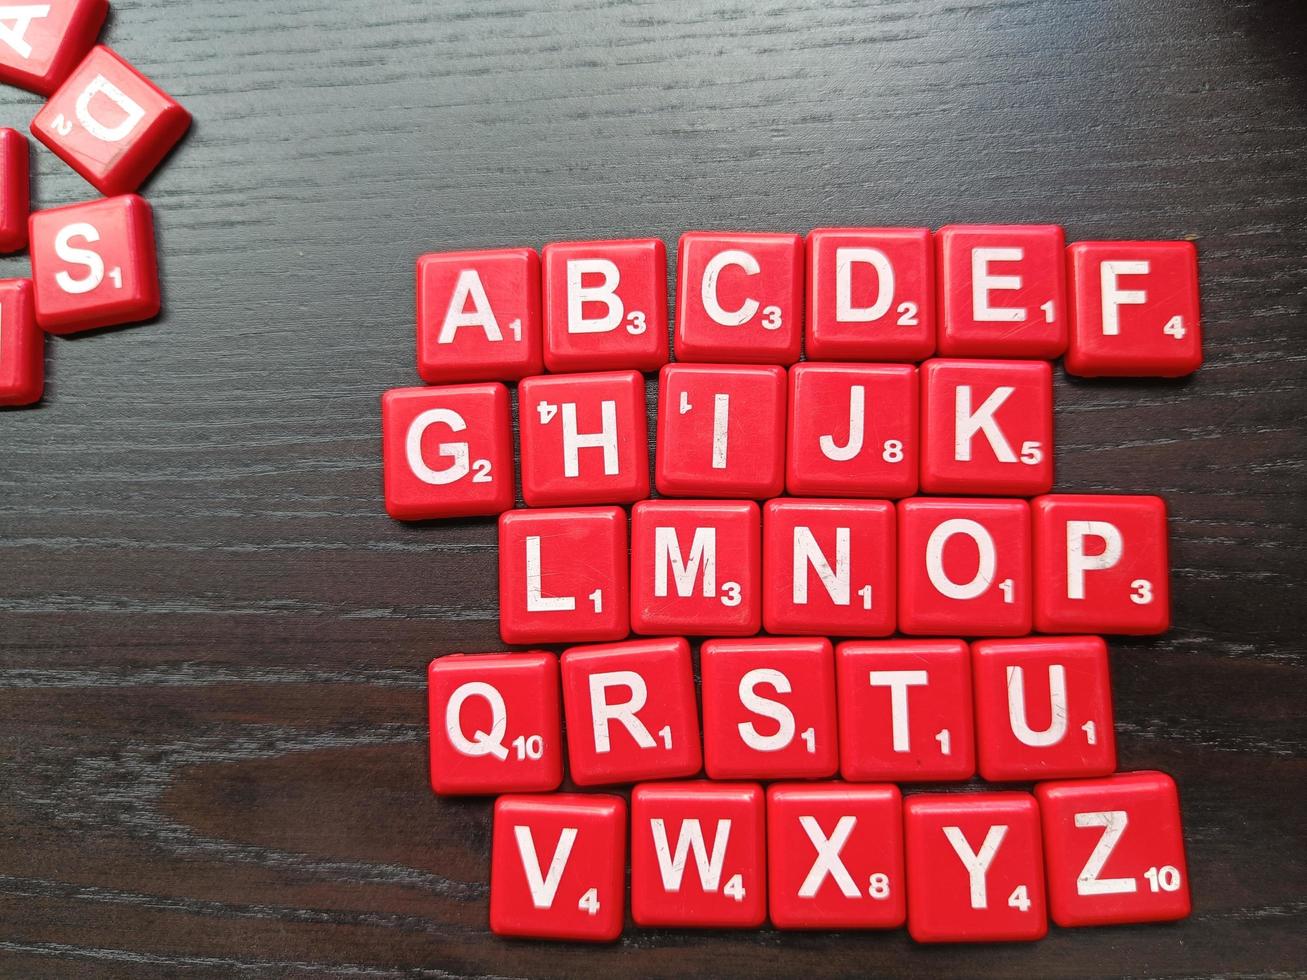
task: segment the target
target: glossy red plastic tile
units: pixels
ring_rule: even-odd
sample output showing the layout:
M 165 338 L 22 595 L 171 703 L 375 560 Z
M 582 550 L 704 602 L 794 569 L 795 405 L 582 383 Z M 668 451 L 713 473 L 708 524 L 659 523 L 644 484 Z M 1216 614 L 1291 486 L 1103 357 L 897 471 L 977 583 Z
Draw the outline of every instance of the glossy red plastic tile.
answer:
M 524 653 L 449 655 L 431 661 L 428 671 L 428 694 L 431 786 L 440 795 L 475 795 L 556 790 L 562 781 L 561 709 L 558 661 L 554 653 L 538 652 Z
M 568 372 L 631 369 L 644 372 L 656 371 L 669 360 L 666 248 L 660 239 L 640 239 L 552 243 L 543 248 L 544 316 L 544 361 L 550 372 Z
M 805 362 L 789 369 L 789 417 L 786 459 L 786 488 L 790 494 L 802 496 L 839 496 L 899 498 L 912 495 L 918 488 L 919 451 L 918 392 L 917 370 L 910 365 L 878 364 L 828 364 Z
M 1063 229 L 1052 225 L 975 225 L 942 227 L 937 233 L 940 316 L 938 350 L 942 356 L 1056 358 L 1065 352 L 1069 338 Z
M 0 252 L 6 253 L 19 251 L 27 247 L 30 204 L 29 161 L 29 148 L 27 139 L 15 129 L 0 127 Z M 0 51 L 4 42 L 0 41 Z
M 524 501 L 532 507 L 575 504 L 628 503 L 649 497 L 649 474 L 645 388 L 642 376 L 633 370 L 590 374 L 537 376 L 523 380 L 518 389 L 522 490 Z
M 498 514 L 513 507 L 514 485 L 509 392 L 502 384 L 491 383 L 433 388 L 417 387 L 391 389 L 381 396 L 385 511 L 399 521 Z
M 679 782 L 636 786 L 631 795 L 631 899 L 633 920 L 642 927 L 747 928 L 761 926 L 767 912 L 766 879 L 765 801 L 760 785 L 744 783 Z
M 1107 648 L 1100 637 L 1044 637 L 976 641 L 972 646 L 978 768 L 982 777 L 991 782 L 1096 776 L 1112 772 L 1116 765 L 1114 728 Z
M 899 502 L 898 627 L 901 632 L 916 635 L 1021 636 L 1031 631 L 1031 535 L 1029 507 L 1025 500 L 914 498 Z
M 53 93 L 83 59 L 94 44 L 109 9 L 108 0 L 48 0 L 40 4 L 26 4 L 4 8 L 0 15 L 0 81 L 45 95 Z
M 158 314 L 161 304 L 151 206 L 142 197 L 130 194 L 32 213 L 29 223 L 29 237 L 37 324 L 48 332 L 62 334 L 144 321 Z
M 699 721 L 689 645 L 682 637 L 569 648 L 562 656 L 562 681 L 571 779 L 580 786 L 628 783 L 641 780 L 682 777 L 698 774 L 702 763 Z
M 1050 490 L 1053 480 L 1053 415 L 1052 372 L 1048 362 L 933 359 L 921 366 L 922 461 L 920 487 L 926 493 L 1029 496 Z
M 0 406 L 17 406 L 33 404 L 41 399 L 44 389 L 44 334 L 37 326 L 34 318 L 31 282 L 25 279 L 0 279 Z
M 1031 502 L 1034 543 L 1035 628 L 1042 632 L 1088 632 L 1118 634 L 1158 634 L 1170 627 L 1170 609 L 1167 517 L 1165 501 L 1156 496 L 1055 494 L 1039 497 Z
M 908 932 L 917 942 L 991 942 L 1037 940 L 1047 933 L 1047 923 L 1039 809 L 1032 795 L 1012 792 L 911 796 L 904 801 L 905 849 L 908 880 Z
M 934 245 L 929 228 L 822 228 L 811 231 L 806 238 L 807 282 L 806 354 L 810 360 L 920 361 L 935 352 L 936 339 Z
M 743 363 L 792 364 L 800 358 L 804 290 L 803 240 L 799 235 L 783 233 L 686 232 L 679 239 L 676 313 L 675 354 L 678 361 Z
M 884 636 L 894 632 L 896 617 L 896 518 L 894 505 L 887 501 L 859 500 L 780 499 L 768 501 L 763 507 L 763 621 L 767 632 L 856 636 Z
M 416 266 L 417 290 L 417 372 L 428 383 L 475 381 L 514 381 L 543 372 L 541 321 L 540 258 L 531 248 L 507 248 L 491 250 L 435 253 L 419 256 Z
M 847 780 L 911 782 L 966 780 L 976 772 L 970 652 L 961 640 L 918 640 L 896 639 L 883 641 L 849 641 L 837 645 L 836 661 L 841 774 Z
M 706 640 L 700 651 L 705 773 L 711 779 L 819 778 L 833 776 L 838 766 L 833 649 L 826 638 L 754 638 Z
M 675 365 L 666 365 L 660 372 L 655 477 L 658 492 L 665 496 L 692 497 L 727 497 L 761 499 L 781 494 L 784 484 L 787 387 L 784 369 L 774 366 Z
M 1063 927 L 1169 921 L 1188 917 L 1192 908 L 1177 790 L 1172 779 L 1163 773 L 1146 771 L 1112 775 L 1099 779 L 1039 783 L 1034 790 L 1041 809 L 1051 918 Z
M 520 510 L 502 513 L 499 523 L 499 622 L 501 639 L 510 644 L 617 640 L 628 634 L 628 607 L 627 516 L 618 506 Z
M 554 794 L 550 795 L 502 796 L 495 802 L 491 853 L 490 928 L 498 936 L 605 942 L 617 940 L 623 928 L 627 805 L 621 797 L 597 794 Z
M 762 625 L 760 511 L 752 501 L 682 501 L 656 500 L 637 503 L 632 509 L 631 556 L 631 627 L 634 632 L 649 635 L 739 636 L 756 634 Z
M 191 113 L 109 47 L 95 46 L 33 119 L 30 130 L 42 142 L 104 195 L 126 194 L 139 188 L 184 135 L 191 123 Z
M 1202 351 L 1196 247 L 1189 241 L 1079 242 L 1067 249 L 1075 302 L 1070 345 L 1064 365 L 1070 374 L 1085 376 L 1175 377 L 1190 374 L 1202 364 Z
M 767 789 L 768 887 L 769 917 L 773 926 L 783 929 L 880 929 L 900 927 L 906 919 L 906 897 L 902 833 L 902 803 L 899 789 L 892 785 L 850 785 L 842 783 L 776 783 Z

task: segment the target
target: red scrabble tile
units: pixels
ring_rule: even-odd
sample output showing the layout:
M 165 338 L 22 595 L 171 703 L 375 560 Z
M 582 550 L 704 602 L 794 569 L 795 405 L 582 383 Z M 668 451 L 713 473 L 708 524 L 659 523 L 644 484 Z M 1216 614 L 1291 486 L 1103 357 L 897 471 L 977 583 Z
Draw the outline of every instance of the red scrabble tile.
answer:
M 28 226 L 37 324 L 49 333 L 63 334 L 148 320 L 158 314 L 161 304 L 151 206 L 142 197 L 130 194 L 32 213 Z
M 420 378 L 430 383 L 469 381 L 514 381 L 543 372 L 539 256 L 532 248 L 510 248 L 493 250 L 423 254 L 417 261 L 417 368 Z
M 787 364 L 795 363 L 800 357 L 804 287 L 803 240 L 799 235 L 779 233 L 686 232 L 679 240 L 676 314 L 675 353 L 678 361 Z
M 645 388 L 642 376 L 633 370 L 590 374 L 537 376 L 523 380 L 518 389 L 522 487 L 523 498 L 529 506 L 631 502 L 649 497 L 649 477 Z
M 770 922 L 780 929 L 851 929 L 896 928 L 905 922 L 906 909 L 901 794 L 896 786 L 856 786 L 840 783 L 777 783 L 767 789 L 768 889 Z
M 1048 491 L 1053 483 L 1053 434 L 1052 375 L 1050 363 L 1039 361 L 993 361 L 936 359 L 921 365 L 922 462 L 920 488 L 927 493 L 1028 496 Z
M 937 232 L 940 315 L 938 350 L 942 356 L 1057 358 L 1067 349 L 1068 323 L 1063 230 L 1053 225 L 977 225 L 943 227 Z
M 763 509 L 763 621 L 767 632 L 861 636 L 881 636 L 893 633 L 896 620 L 896 522 L 894 506 L 887 501 L 778 499 L 766 502 Z
M 109 47 L 95 46 L 32 120 L 31 132 L 104 195 L 127 194 L 138 189 L 187 131 L 191 123 L 191 113 Z
M 1192 909 L 1177 791 L 1172 778 L 1160 772 L 1119 773 L 1098 779 L 1040 783 L 1035 789 L 1041 811 L 1048 876 L 1049 907 L 1054 922 L 1065 927 L 1169 921 L 1187 917 Z
M 919 453 L 918 390 L 917 370 L 910 365 L 880 364 L 827 364 L 807 362 L 790 368 L 789 417 L 786 462 L 786 487 L 790 495 L 880 497 L 895 499 L 912 495 L 918 488 Z
M 929 228 L 822 228 L 812 230 L 806 238 L 807 282 L 806 354 L 812 360 L 919 361 L 933 354 L 936 342 L 934 248 Z
M 16 406 L 33 404 L 41 399 L 44 389 L 44 335 L 37 326 L 34 319 L 31 282 L 24 279 L 0 280 L 0 406 Z
M 632 509 L 631 557 L 631 627 L 634 632 L 649 635 L 737 636 L 757 633 L 761 625 L 761 572 L 760 511 L 752 501 L 680 501 L 656 500 L 637 503 Z
M 492 383 L 434 388 L 417 387 L 392 389 L 381 395 L 385 507 L 389 515 L 401 521 L 498 514 L 513 507 L 514 485 L 509 393 L 503 385 Z
M 1041 852 L 1039 807 L 1033 797 L 1025 793 L 977 793 L 911 796 L 904 803 L 905 847 L 908 882 L 908 932 L 917 942 L 997 942 L 1041 939 L 1047 932 L 1043 861 Z
M 1070 346 L 1064 363 L 1069 374 L 1085 376 L 1148 376 L 1173 377 L 1191 374 L 1203 362 L 1198 290 L 1197 252 L 1193 243 L 1186 241 L 1079 242 L 1067 249 L 1074 301 Z
M 28 225 L 30 206 L 29 162 L 29 149 L 27 139 L 15 129 L 0 128 L 0 252 L 15 252 L 25 248 L 28 241 Z
M 761 786 L 741 783 L 679 782 L 636 786 L 631 796 L 631 899 L 633 920 L 642 927 L 752 928 L 762 925 L 767 912 L 766 875 L 765 801 Z
M 108 0 L 49 0 L 45 3 L 13 6 L 0 9 L 0 81 L 46 95 L 53 93 L 94 45 L 109 8 Z
M 833 651 L 829 639 L 760 637 L 705 641 L 700 650 L 705 772 L 710 779 L 819 778 L 833 776 L 838 766 Z
M 961 640 L 892 640 L 882 641 L 851 641 L 838 644 L 836 658 L 841 774 L 847 780 L 909 782 L 966 780 L 976 772 L 970 653 Z
M 428 693 L 431 785 L 436 794 L 449 795 L 544 791 L 556 790 L 562 781 L 561 707 L 557 656 L 545 652 L 445 656 L 431 661 L 428 671 Z
M 667 309 L 667 270 L 665 246 L 659 238 L 555 243 L 543 248 L 544 314 L 544 361 L 550 372 L 564 372 L 630 369 L 646 372 L 657 370 L 669 360 Z
M 627 517 L 619 507 L 589 507 L 508 511 L 499 520 L 499 618 L 501 639 L 510 644 L 616 640 L 627 635 L 628 627 Z
M 562 656 L 562 685 L 567 728 L 570 776 L 578 785 L 589 786 L 688 776 L 698 773 L 702 762 L 699 724 L 689 646 L 682 637 L 569 648 Z
M 491 852 L 490 927 L 499 936 L 602 942 L 616 941 L 623 927 L 627 805 L 621 797 L 596 794 L 554 794 L 550 795 L 502 796 L 495 803 Z
M 976 641 L 972 646 L 976 728 L 980 775 L 991 782 L 1104 775 L 1115 770 L 1116 757 L 1107 650 L 1101 638 L 1087 636 Z
M 1118 634 L 1155 634 L 1170 628 L 1169 571 L 1166 505 L 1162 499 L 1152 496 L 1055 494 L 1039 497 L 1031 502 L 1034 542 L 1035 628 L 1042 632 L 1088 632 Z
M 1029 505 L 1023 500 L 914 498 L 899 502 L 898 621 L 900 632 L 917 635 L 1017 636 L 1031 632 L 1031 537 Z
M 655 472 L 655 482 L 659 493 L 666 496 L 738 497 L 760 499 L 781 494 L 784 484 L 786 408 L 786 376 L 782 367 L 770 366 L 676 365 L 666 365 L 660 373 Z

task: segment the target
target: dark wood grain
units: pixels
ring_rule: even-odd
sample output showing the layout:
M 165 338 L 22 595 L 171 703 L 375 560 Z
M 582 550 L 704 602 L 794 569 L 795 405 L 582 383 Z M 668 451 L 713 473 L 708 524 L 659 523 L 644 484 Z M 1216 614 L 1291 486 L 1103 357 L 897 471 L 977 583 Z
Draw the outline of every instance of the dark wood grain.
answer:
M 195 131 L 145 191 L 157 208 L 167 313 L 154 324 L 50 343 L 48 399 L 37 410 L 0 412 L 0 973 L 13 977 L 726 975 L 1300 975 L 1307 971 L 1307 885 L 1304 595 L 1307 353 L 1307 12 L 1298 0 L 886 0 L 733 4 L 526 0 L 223 0 L 116 1 L 106 38 L 194 111 Z M 940 224 L 951 221 L 1058 221 L 1070 237 L 1194 238 L 1200 249 L 1208 363 L 1185 382 L 1058 381 L 1059 486 L 1163 493 L 1173 509 L 1176 628 L 1163 639 L 1113 644 L 1121 765 L 1174 772 L 1182 791 L 1197 912 L 1179 926 L 1062 931 L 1033 946 L 919 948 L 903 935 L 630 931 L 611 949 L 500 942 L 486 929 L 488 802 L 435 800 L 425 785 L 423 665 L 435 653 L 496 648 L 493 524 L 402 527 L 380 507 L 378 393 L 414 381 L 412 259 L 422 251 L 645 233 L 674 239 L 688 227 L 801 230 L 835 224 Z M 89 188 L 43 150 L 36 159 L 36 194 L 46 207 L 90 196 Z M 38 98 L 7 90 L 0 123 L 25 127 Z M 9 258 L 0 275 L 26 275 L 25 259 Z

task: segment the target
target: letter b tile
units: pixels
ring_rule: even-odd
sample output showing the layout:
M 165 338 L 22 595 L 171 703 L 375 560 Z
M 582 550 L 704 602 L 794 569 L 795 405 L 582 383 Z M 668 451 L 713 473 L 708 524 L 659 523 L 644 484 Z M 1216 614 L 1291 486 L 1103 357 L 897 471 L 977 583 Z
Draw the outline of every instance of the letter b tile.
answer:
M 544 361 L 550 372 L 632 369 L 645 372 L 656 371 L 669 360 L 669 346 L 667 316 L 666 248 L 660 239 L 645 239 L 552 243 L 543 248 L 544 314 Z

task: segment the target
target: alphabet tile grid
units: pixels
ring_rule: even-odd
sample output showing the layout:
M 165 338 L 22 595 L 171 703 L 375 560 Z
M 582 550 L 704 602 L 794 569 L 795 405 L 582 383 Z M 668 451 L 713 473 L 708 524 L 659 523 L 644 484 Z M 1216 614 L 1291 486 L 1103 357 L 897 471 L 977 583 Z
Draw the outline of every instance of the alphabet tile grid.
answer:
M 1082 376 L 1184 376 L 1201 364 L 1196 252 L 1191 242 L 1066 242 L 1060 226 L 991 225 L 939 228 L 823 228 L 807 234 L 688 231 L 679 241 L 674 323 L 666 309 L 667 250 L 657 238 L 557 243 L 532 247 L 429 254 L 417 260 L 417 372 L 427 384 L 382 395 L 384 506 L 399 521 L 494 515 L 499 521 L 501 635 L 506 644 L 566 649 L 447 655 L 429 664 L 430 780 L 437 795 L 495 795 L 488 921 L 499 936 L 614 942 L 629 921 L 642 928 L 906 929 L 919 943 L 1036 940 L 1058 927 L 1169 921 L 1190 914 L 1189 883 L 1175 782 L 1162 772 L 1118 773 L 1106 634 L 1158 635 L 1171 625 L 1166 505 L 1158 496 L 1055 491 L 1052 362 Z M 516 402 L 521 471 L 515 474 L 511 406 Z M 657 375 L 657 399 L 646 399 L 646 376 Z M 86 134 L 59 150 L 75 158 Z M 95 172 L 113 184 L 121 167 Z

